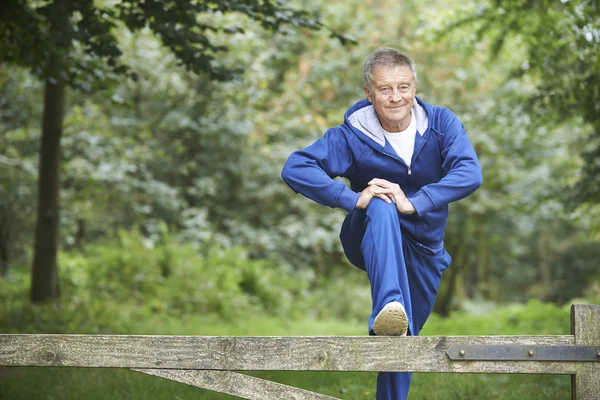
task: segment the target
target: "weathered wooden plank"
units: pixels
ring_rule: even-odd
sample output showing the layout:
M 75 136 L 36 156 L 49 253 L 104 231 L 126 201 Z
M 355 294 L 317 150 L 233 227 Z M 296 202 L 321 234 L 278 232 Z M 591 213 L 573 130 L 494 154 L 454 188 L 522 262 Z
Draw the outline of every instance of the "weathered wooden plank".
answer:
M 172 336 L 71 335 L 0 335 L 0 366 L 60 366 L 83 367 L 112 367 L 158 369 L 237 370 L 301 370 L 324 371 L 401 371 L 430 372 L 574 374 L 576 363 L 567 362 L 505 361 L 451 361 L 444 352 L 453 344 L 574 345 L 574 336 L 524 336 L 388 337 L 350 336 L 336 337 L 206 337 Z
M 282 399 L 299 400 L 340 400 L 334 397 L 324 395 L 282 384 L 234 372 L 228 371 L 192 370 L 137 369 L 132 370 L 182 383 L 193 386 L 252 400 L 278 400 Z
M 593 345 L 600 346 L 600 306 L 596 305 L 573 305 L 571 308 L 571 325 L 576 345 Z M 576 373 L 572 378 L 572 398 L 575 400 L 591 400 L 600 398 L 600 362 L 594 363 L 581 363 L 576 366 Z

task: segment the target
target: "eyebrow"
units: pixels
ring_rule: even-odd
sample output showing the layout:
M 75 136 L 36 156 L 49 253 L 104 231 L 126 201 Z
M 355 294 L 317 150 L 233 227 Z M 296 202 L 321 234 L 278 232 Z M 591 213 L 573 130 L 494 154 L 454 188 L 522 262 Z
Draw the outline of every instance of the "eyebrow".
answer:
M 377 83 L 374 85 L 378 88 L 380 88 L 388 86 L 394 86 L 394 84 L 385 82 L 386 83 L 381 83 L 377 84 Z M 406 81 L 402 81 L 404 82 L 400 82 L 396 85 L 410 85 L 413 83 Z

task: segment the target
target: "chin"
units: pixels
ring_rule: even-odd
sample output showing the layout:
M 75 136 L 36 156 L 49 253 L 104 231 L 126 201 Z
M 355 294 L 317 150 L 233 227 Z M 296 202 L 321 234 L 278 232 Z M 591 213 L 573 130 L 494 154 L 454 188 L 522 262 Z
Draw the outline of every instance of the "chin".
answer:
M 395 122 L 395 123 L 399 123 L 406 119 L 407 114 L 406 113 L 402 113 L 400 116 L 399 113 L 394 113 L 390 116 L 389 120 Z

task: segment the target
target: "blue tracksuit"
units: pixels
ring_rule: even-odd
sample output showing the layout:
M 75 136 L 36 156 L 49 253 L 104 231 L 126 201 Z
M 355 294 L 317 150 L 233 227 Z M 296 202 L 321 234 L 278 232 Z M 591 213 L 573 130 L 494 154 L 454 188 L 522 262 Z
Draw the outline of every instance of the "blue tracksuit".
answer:
M 366 271 L 371 282 L 372 312 L 369 323 L 370 334 L 374 318 L 385 305 L 392 301 L 400 301 L 405 307 L 409 323 L 408 334 L 417 336 L 431 312 L 443 270 L 450 265 L 451 259 L 444 249 L 443 240 L 448 213 L 448 203 L 467 197 L 481 185 L 482 177 L 478 159 L 461 122 L 449 109 L 429 105 L 417 97 L 413 108 L 417 121 L 417 132 L 410 167 L 398 156 L 382 134 L 370 129 L 365 116 L 373 113 L 371 104 L 365 99 L 347 110 L 343 124 L 330 129 L 313 144 L 292 154 L 283 168 L 282 177 L 292 189 L 321 204 L 346 209 L 348 214 L 342 226 L 340 237 L 346 256 L 356 266 Z M 417 212 L 409 215 L 399 213 L 394 206 L 374 197 L 365 210 L 354 209 L 361 192 L 373 178 L 380 178 L 399 184 Z M 377 388 L 377 399 L 401 400 L 406 398 L 410 383 L 411 373 L 379 373 Z M 346 177 L 350 183 L 350 189 L 346 184 L 334 177 Z

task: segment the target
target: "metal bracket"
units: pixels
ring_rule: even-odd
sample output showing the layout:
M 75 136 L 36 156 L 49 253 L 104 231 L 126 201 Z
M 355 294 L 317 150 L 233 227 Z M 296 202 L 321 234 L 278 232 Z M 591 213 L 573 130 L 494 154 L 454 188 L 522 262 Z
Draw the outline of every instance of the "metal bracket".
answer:
M 600 362 L 600 347 L 596 346 L 560 346 L 538 345 L 527 346 L 519 345 L 490 345 L 470 344 L 460 345 L 454 344 L 449 347 L 446 353 L 450 360 L 458 361 L 549 361 Z

